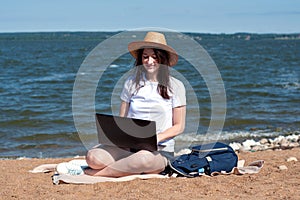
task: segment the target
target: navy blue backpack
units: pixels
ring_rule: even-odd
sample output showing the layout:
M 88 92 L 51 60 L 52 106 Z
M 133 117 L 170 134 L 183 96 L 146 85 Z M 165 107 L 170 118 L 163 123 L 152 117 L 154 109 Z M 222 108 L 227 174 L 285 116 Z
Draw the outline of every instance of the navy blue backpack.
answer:
M 233 168 L 237 166 L 238 158 L 236 154 L 233 149 L 229 146 L 219 142 L 215 142 L 217 143 L 212 143 L 194 146 L 193 145 L 191 153 L 182 155 L 178 157 L 174 160 L 169 162 L 170 168 L 175 172 L 183 176 L 188 177 L 195 177 L 200 175 L 204 173 L 209 175 L 213 172 L 219 172 L 223 171 L 230 172 Z

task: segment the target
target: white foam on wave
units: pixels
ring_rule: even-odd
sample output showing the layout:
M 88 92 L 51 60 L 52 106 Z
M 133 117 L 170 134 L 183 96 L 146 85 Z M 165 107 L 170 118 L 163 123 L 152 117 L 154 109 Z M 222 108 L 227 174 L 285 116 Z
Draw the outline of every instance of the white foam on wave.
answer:
M 293 71 L 289 72 L 286 72 L 281 74 L 279 78 L 279 84 L 285 89 L 290 90 L 299 89 L 300 87 L 299 78 L 298 78 L 299 76 L 297 72 Z
M 289 82 L 287 83 L 285 83 L 281 86 L 284 86 L 282 87 L 289 90 L 300 89 L 300 83 L 298 82 L 290 82 L 292 83 Z
M 286 138 L 291 140 L 295 140 L 293 135 L 300 135 L 300 131 L 284 132 L 277 132 L 269 130 L 258 130 L 254 131 L 233 131 L 229 132 L 225 131 L 220 134 L 204 134 L 186 133 L 180 135 L 175 138 L 176 141 L 175 156 L 177 156 L 191 152 L 190 151 L 192 146 L 199 145 L 207 143 L 221 141 L 233 145 L 239 144 L 241 146 L 240 142 L 245 142 L 249 143 L 249 141 L 256 144 L 262 138 L 269 138 L 270 141 L 275 140 L 279 140 L 275 138 L 285 137 L 282 135 L 287 135 Z
M 270 137 L 275 137 L 281 134 L 285 134 L 283 132 L 279 132 L 268 130 L 258 130 L 254 131 L 223 131 L 223 132 L 219 134 L 213 133 L 201 134 L 189 133 L 185 133 L 180 135 L 175 138 L 176 141 L 180 143 L 197 143 L 215 141 L 233 141 L 237 140 L 253 138 Z
M 24 80 L 24 83 L 29 83 L 40 82 L 57 81 L 62 81 L 66 79 L 66 78 L 75 77 L 76 74 L 72 73 L 60 73 L 58 74 L 54 74 L 47 76 L 43 76 L 35 78 L 29 78 Z

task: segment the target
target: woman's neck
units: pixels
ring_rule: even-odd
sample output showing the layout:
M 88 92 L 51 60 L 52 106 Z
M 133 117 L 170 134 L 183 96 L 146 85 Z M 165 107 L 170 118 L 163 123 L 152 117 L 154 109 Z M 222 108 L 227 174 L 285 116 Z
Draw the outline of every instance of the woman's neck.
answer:
M 151 82 L 158 82 L 157 78 L 157 74 L 151 74 L 147 73 L 146 76 L 147 80 Z

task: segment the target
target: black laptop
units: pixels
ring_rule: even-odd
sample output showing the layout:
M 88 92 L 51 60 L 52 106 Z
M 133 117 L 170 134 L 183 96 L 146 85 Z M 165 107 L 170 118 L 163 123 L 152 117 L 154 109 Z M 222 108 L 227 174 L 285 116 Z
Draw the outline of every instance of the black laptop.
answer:
M 115 146 L 122 148 L 128 148 L 136 150 L 142 150 L 157 151 L 157 142 L 156 129 L 156 125 L 154 121 L 152 121 L 122 117 L 96 113 L 96 123 L 99 143 L 104 145 Z

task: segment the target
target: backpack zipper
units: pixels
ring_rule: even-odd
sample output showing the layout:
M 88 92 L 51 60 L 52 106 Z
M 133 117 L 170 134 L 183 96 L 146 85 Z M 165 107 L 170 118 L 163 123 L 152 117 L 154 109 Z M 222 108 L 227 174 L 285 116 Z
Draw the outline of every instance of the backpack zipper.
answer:
M 192 152 L 197 151 L 195 152 L 203 153 L 208 152 L 221 151 L 228 150 L 228 148 L 227 147 L 223 147 L 223 148 L 208 149 L 201 149 L 203 150 L 199 149 L 201 150 L 196 149 L 192 149 Z

